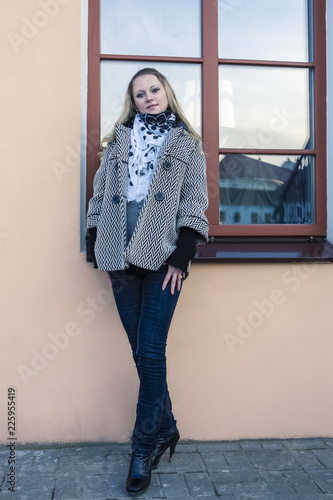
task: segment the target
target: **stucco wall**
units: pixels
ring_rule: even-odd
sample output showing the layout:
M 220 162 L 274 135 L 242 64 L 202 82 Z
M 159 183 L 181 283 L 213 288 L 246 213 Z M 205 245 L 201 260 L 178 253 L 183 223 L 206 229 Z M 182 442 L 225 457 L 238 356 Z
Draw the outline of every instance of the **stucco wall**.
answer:
M 104 274 L 91 268 L 80 251 L 80 170 L 81 48 L 80 0 L 0 2 L 2 81 L 2 154 L 0 211 L 2 215 L 0 229 L 1 286 L 0 292 L 2 348 L 0 352 L 1 387 L 0 410 L 0 442 L 7 440 L 7 387 L 15 387 L 17 406 L 17 437 L 20 442 L 128 441 L 133 423 L 138 383 L 130 352 Z M 333 265 L 306 265 L 256 264 L 246 265 L 193 264 L 190 277 L 185 283 L 170 333 L 168 345 L 168 380 L 182 438 L 209 439 L 333 435 L 333 402 L 331 395 L 333 337 L 331 327 Z

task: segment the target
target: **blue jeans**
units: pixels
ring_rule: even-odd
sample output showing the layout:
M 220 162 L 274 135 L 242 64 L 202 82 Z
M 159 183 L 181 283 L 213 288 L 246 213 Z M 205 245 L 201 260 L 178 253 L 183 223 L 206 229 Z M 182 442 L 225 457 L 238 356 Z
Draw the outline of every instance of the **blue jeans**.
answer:
M 175 430 L 176 423 L 172 411 L 172 407 L 166 380 L 166 346 L 168 332 L 180 292 L 176 291 L 172 296 L 170 289 L 170 281 L 164 291 L 162 291 L 162 284 L 168 269 L 168 265 L 163 265 L 159 270 L 155 271 L 146 270 L 132 266 L 126 270 L 108 272 L 111 278 L 115 300 L 120 318 L 127 334 L 129 340 L 140 381 L 139 393 L 136 414 L 136 420 L 132 436 L 132 450 L 151 451 L 154 447 L 159 436 L 166 436 Z

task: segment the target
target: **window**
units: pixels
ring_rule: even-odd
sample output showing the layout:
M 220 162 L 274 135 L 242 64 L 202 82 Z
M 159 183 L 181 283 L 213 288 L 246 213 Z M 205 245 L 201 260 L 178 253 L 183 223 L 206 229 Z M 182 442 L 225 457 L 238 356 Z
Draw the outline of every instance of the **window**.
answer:
M 210 235 L 216 237 L 326 236 L 326 69 L 325 0 L 200 0 L 173 0 L 152 3 L 148 0 L 89 0 L 88 79 L 88 136 L 105 136 L 120 113 L 126 87 L 131 76 L 140 68 L 151 65 L 166 75 L 172 84 L 191 123 L 203 137 L 207 159 Z M 87 200 L 92 196 L 92 180 L 99 163 L 96 146 L 88 142 L 87 161 Z M 154 23 L 149 14 L 154 8 Z

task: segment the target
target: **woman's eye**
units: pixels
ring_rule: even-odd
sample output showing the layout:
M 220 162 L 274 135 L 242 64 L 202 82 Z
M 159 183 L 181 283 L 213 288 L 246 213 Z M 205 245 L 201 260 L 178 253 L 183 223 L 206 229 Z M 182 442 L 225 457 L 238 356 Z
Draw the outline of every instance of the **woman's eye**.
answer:
M 136 95 L 137 98 L 141 98 L 145 95 L 142 93 L 140 93 Z
M 159 88 L 155 88 L 151 91 L 154 93 L 158 92 L 160 89 Z

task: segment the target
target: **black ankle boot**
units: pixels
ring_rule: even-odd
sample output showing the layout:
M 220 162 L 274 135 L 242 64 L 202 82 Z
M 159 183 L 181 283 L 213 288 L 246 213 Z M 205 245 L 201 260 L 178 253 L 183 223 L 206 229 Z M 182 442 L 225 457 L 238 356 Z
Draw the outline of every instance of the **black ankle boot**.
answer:
M 153 453 L 152 468 L 154 470 L 157 466 L 163 453 L 170 447 L 170 451 L 169 462 L 171 461 L 171 458 L 175 451 L 176 445 L 180 437 L 177 427 L 174 432 L 168 436 L 159 438 Z
M 131 495 L 136 495 L 146 490 L 149 485 L 151 480 L 152 458 L 152 452 L 148 452 L 132 451 L 131 459 L 129 471 L 126 484 L 126 488 L 127 492 Z

